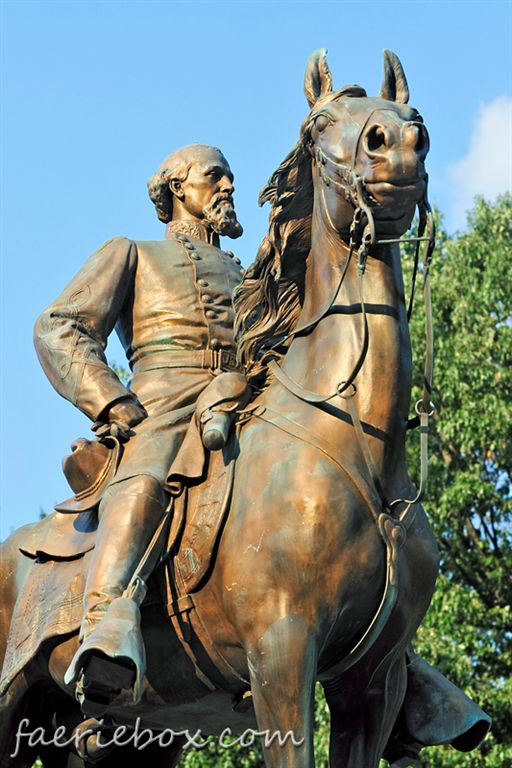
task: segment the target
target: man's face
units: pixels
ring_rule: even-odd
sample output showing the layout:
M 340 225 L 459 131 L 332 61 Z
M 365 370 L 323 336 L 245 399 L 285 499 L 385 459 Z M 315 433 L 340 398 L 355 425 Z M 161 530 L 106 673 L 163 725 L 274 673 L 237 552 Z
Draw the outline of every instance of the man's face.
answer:
M 186 210 L 195 218 L 201 220 L 218 234 L 229 236 L 233 238 L 240 236 L 243 230 L 237 220 L 232 197 L 234 190 L 232 172 L 226 160 L 220 152 L 207 148 L 201 148 L 195 151 L 187 178 L 176 187 L 176 182 L 171 182 L 171 189 L 174 194 L 178 194 Z

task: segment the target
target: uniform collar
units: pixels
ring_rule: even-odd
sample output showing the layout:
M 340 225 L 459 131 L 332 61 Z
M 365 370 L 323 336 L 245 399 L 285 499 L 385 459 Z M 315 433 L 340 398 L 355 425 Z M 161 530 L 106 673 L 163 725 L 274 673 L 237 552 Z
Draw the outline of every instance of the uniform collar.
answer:
M 211 244 L 214 234 L 203 225 L 195 221 L 177 220 L 168 222 L 165 233 L 165 238 L 168 239 L 177 233 L 184 234 L 192 238 Z

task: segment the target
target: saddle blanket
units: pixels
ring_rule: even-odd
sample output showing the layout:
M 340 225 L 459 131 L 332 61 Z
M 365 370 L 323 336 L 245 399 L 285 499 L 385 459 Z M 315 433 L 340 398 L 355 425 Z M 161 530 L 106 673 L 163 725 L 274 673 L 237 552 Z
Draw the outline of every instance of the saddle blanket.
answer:
M 78 560 L 46 561 L 34 560 L 30 568 L 25 582 L 19 593 L 13 612 L 0 683 L 0 696 L 5 693 L 16 676 L 37 653 L 43 642 L 53 637 L 66 635 L 77 631 L 81 623 L 84 586 L 91 552 Z

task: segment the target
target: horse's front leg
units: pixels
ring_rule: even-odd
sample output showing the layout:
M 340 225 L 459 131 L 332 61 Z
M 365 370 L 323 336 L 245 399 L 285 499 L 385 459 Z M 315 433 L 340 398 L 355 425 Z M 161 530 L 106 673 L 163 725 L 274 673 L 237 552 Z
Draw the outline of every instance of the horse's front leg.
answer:
M 314 694 L 317 660 L 317 639 L 312 627 L 301 614 L 290 614 L 279 619 L 270 625 L 262 635 L 248 643 L 247 650 L 253 698 L 258 727 L 262 739 L 266 764 L 270 768 L 314 768 L 313 739 L 314 715 Z

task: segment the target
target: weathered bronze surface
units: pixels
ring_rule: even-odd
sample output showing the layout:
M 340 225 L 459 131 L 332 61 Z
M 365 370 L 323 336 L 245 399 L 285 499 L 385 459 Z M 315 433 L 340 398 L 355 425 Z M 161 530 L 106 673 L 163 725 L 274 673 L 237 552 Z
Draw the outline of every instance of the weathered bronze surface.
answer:
M 242 277 L 235 259 L 218 249 L 218 234 L 241 234 L 231 205 L 232 175 L 219 150 L 195 146 L 171 156 L 149 186 L 159 217 L 168 223 L 166 241 L 146 243 L 117 238 L 100 249 L 37 324 L 36 343 L 41 362 L 56 389 L 96 422 L 96 434 L 123 447 L 117 472 L 99 487 L 82 455 L 70 473 L 77 496 L 43 529 L 20 530 L 3 545 L 2 575 L 6 596 L 1 620 L 2 648 L 8 641 L 10 620 L 38 568 L 44 584 L 59 584 L 76 606 L 77 583 L 87 577 L 80 646 L 75 618 L 66 625 L 62 603 L 54 607 L 54 632 L 4 686 L 1 734 L 7 754 L 20 717 L 29 716 L 35 726 L 81 728 L 82 713 L 74 698 L 76 681 L 85 713 L 104 694 L 105 734 L 121 723 L 133 728 L 138 720 L 157 733 L 169 728 L 213 733 L 250 728 L 281 734 L 264 747 L 270 768 L 313 768 L 313 686 L 322 682 L 331 713 L 331 766 L 376 768 L 383 753 L 396 766 L 412 765 L 423 744 L 450 743 L 465 751 L 477 745 L 488 729 L 489 717 L 411 651 L 410 642 L 430 602 L 438 567 L 437 547 L 405 466 L 405 436 L 411 396 L 411 354 L 398 241 L 419 208 L 421 241 L 431 248 L 425 166 L 429 136 L 417 111 L 408 106 L 408 86 L 399 60 L 387 51 L 381 96 L 370 99 L 358 85 L 335 91 L 323 50 L 308 61 L 305 89 L 310 109 L 295 147 L 272 176 L 261 198 L 271 203 L 270 225 L 256 258 L 235 293 L 238 356 L 255 395 L 249 405 L 240 377 L 233 378 L 233 389 L 210 399 L 204 390 L 222 371 L 236 370 L 231 293 Z M 166 748 L 101 752 L 94 735 L 79 748 L 78 767 L 103 756 L 102 765 L 173 765 L 184 742 L 180 737 Z M 159 547 L 164 533 L 172 556 L 152 577 L 139 632 L 138 586 L 122 596 L 155 531 Z M 87 524 L 82 548 L 75 542 L 62 567 L 48 544 L 48 526 L 93 514 L 100 494 L 97 534 Z M 105 362 L 104 343 L 115 325 L 135 375 L 127 391 Z M 221 447 L 228 435 L 226 412 L 238 414 L 238 427 L 225 448 L 209 460 L 197 443 L 201 421 L 210 426 L 209 447 Z M 176 496 L 169 530 L 157 528 L 170 495 L 188 479 L 192 487 Z M 71 750 L 40 752 L 47 766 L 64 766 Z M 15 765 L 28 767 L 35 754 L 25 746 Z M 200 394 L 206 417 L 197 416 L 183 439 Z M 97 648 L 119 662 L 106 665 Z M 197 484 L 210 468 L 205 491 Z M 84 512 L 74 511 L 78 496 Z

